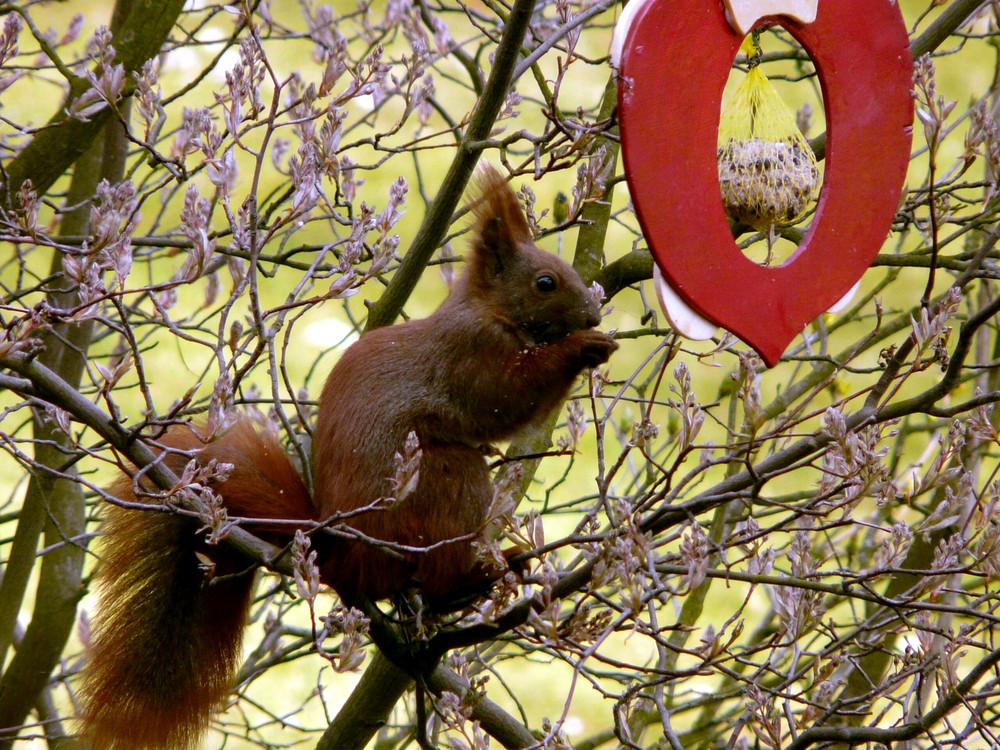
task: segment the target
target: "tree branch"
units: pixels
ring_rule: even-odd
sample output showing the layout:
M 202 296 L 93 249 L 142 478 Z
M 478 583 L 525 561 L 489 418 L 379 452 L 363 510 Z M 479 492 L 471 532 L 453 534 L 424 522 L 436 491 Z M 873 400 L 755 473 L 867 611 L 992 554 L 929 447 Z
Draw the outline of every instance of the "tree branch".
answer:
M 112 114 L 111 107 L 106 107 L 90 116 L 87 123 L 65 114 L 69 107 L 90 85 L 85 79 L 76 79 L 71 86 L 65 102 L 28 144 L 7 166 L 4 183 L 0 187 L 4 205 L 8 205 L 26 180 L 30 180 L 38 195 L 44 194 L 90 146 Z M 183 9 L 184 0 L 135 0 L 132 8 L 115 37 L 116 62 L 121 63 L 128 74 L 139 70 L 144 63 L 160 52 Z
M 161 489 L 171 489 L 180 480 L 158 458 L 157 454 L 139 440 L 136 432 L 124 428 L 117 420 L 94 404 L 51 370 L 35 360 L 22 354 L 11 354 L 0 358 L 0 366 L 12 370 L 28 380 L 33 386 L 32 395 L 64 410 L 82 424 L 92 429 L 112 447 L 137 467 L 145 470 L 145 475 Z M 293 570 L 279 549 L 236 527 L 226 535 L 226 542 L 252 559 L 284 575 L 293 575 Z
M 443 181 L 442 186 L 429 208 L 409 250 L 379 300 L 370 306 L 366 330 L 389 325 L 396 319 L 445 234 L 455 210 L 473 173 L 479 154 L 471 145 L 486 138 L 492 129 L 507 95 L 512 79 L 512 75 L 534 7 L 534 0 L 516 0 L 507 21 L 486 86 L 459 145 L 454 159 Z

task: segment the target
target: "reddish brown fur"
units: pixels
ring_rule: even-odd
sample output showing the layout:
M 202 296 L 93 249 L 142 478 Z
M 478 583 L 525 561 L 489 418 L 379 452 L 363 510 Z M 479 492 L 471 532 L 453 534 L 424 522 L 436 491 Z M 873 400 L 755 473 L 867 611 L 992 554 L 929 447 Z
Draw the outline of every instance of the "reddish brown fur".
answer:
M 242 635 L 254 582 L 253 568 L 226 545 L 208 546 L 196 532 L 198 522 L 181 516 L 111 507 L 107 515 L 99 578 L 99 606 L 92 627 L 90 656 L 81 691 L 85 732 L 91 747 L 102 750 L 175 750 L 192 746 L 198 740 L 213 711 L 222 705 L 232 688 L 233 676 L 241 658 Z M 211 459 L 235 465 L 223 490 L 230 516 L 276 518 L 313 518 L 314 512 L 305 487 L 280 446 L 273 439 L 257 433 L 248 423 L 240 422 L 219 440 L 205 445 L 190 428 L 176 427 L 161 442 L 165 447 L 186 452 L 201 450 L 199 460 L 205 464 Z M 288 533 L 249 525 L 245 528 L 281 544 Z M 165 461 L 178 474 L 190 456 L 172 452 Z M 114 491 L 123 500 L 134 500 L 130 479 L 121 480 Z M 213 571 L 206 571 L 198 553 L 215 564 Z
M 218 488 L 232 515 L 272 518 L 323 518 L 358 509 L 393 494 L 394 457 L 410 431 L 416 432 L 423 452 L 416 489 L 398 504 L 350 517 L 349 524 L 369 537 L 414 547 L 448 542 L 432 551 L 393 555 L 370 542 L 318 537 L 322 576 L 349 603 L 360 594 L 379 600 L 417 582 L 432 601 L 464 589 L 477 574 L 471 539 L 482 533 L 493 491 L 481 445 L 507 438 L 558 406 L 582 370 L 605 362 L 617 346 L 608 335 L 592 329 L 600 322 L 599 308 L 570 265 L 536 247 L 514 193 L 496 170 L 484 170 L 478 179 L 483 196 L 475 206 L 475 237 L 468 269 L 447 300 L 431 317 L 369 332 L 343 354 L 322 391 L 314 443 L 315 495 L 311 502 L 289 461 L 274 443 L 257 437 L 245 423 L 203 449 L 200 460 L 215 458 L 237 465 L 234 474 Z M 109 517 L 101 613 L 95 624 L 93 656 L 85 686 L 87 727 L 96 748 L 183 748 L 191 746 L 231 687 L 252 576 L 244 574 L 207 587 L 193 552 L 201 550 L 224 572 L 242 571 L 239 558 L 221 548 L 207 548 L 191 533 L 194 526 L 172 515 L 114 510 Z M 201 447 L 190 432 L 172 432 L 171 445 L 188 449 Z M 256 531 L 276 542 L 289 533 L 264 526 Z
M 315 500 L 321 517 L 354 510 L 392 493 L 393 459 L 410 429 L 417 433 L 423 453 L 418 488 L 401 504 L 355 517 L 350 524 L 368 536 L 419 547 L 480 533 L 493 495 L 486 462 L 478 446 L 506 438 L 553 409 L 563 400 L 582 369 L 605 361 L 617 345 L 606 334 L 591 329 L 600 322 L 599 308 L 569 264 L 535 246 L 516 197 L 498 172 L 489 169 L 480 175 L 481 199 L 474 207 L 476 222 L 472 256 L 467 271 L 445 303 L 431 317 L 371 331 L 345 353 L 331 373 L 322 394 L 315 441 Z M 348 602 L 358 592 L 381 599 L 416 579 L 431 600 L 464 587 L 475 565 L 471 540 L 462 540 L 400 561 L 367 542 L 337 543 L 335 553 L 326 556 L 323 573 Z M 558 283 L 556 291 L 539 291 L 534 281 L 545 274 Z

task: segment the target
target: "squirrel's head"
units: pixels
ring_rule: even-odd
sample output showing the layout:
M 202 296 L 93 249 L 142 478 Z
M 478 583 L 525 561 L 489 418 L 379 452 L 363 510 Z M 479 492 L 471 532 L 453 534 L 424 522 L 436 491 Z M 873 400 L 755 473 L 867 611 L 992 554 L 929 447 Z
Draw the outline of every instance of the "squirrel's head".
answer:
M 472 252 L 464 282 L 469 296 L 488 305 L 491 313 L 498 316 L 529 344 L 554 342 L 574 331 L 595 327 L 601 320 L 599 302 L 568 263 L 538 247 L 534 242 L 527 222 L 515 194 L 501 174 L 494 167 L 481 167 L 476 178 L 479 195 L 472 207 L 475 218 Z

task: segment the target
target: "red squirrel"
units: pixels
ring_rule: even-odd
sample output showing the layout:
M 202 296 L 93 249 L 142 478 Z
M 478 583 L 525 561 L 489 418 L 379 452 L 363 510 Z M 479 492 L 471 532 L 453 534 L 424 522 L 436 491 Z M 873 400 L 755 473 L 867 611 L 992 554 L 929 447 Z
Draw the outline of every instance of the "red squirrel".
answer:
M 229 477 L 212 485 L 232 517 L 318 521 L 394 496 L 395 457 L 411 432 L 422 450 L 416 486 L 396 502 L 349 517 L 345 522 L 365 536 L 358 540 L 314 533 L 322 579 L 349 604 L 360 595 L 378 601 L 416 585 L 430 602 L 466 589 L 478 566 L 472 542 L 483 533 L 494 492 L 482 446 L 505 439 L 552 412 L 562 402 L 582 371 L 604 363 L 618 346 L 612 337 L 594 329 L 600 322 L 599 304 L 569 264 L 537 247 L 513 191 L 494 168 L 479 172 L 473 240 L 466 270 L 440 308 L 429 317 L 367 332 L 340 357 L 322 390 L 313 442 L 314 491 L 312 498 L 281 446 L 243 420 L 207 444 L 189 427 L 174 427 L 162 441 L 165 462 L 178 474 L 193 454 L 202 465 L 213 459 L 233 466 Z M 180 750 L 194 746 L 232 689 L 241 656 L 241 639 L 254 584 L 253 565 L 225 545 L 209 546 L 197 532 L 198 521 L 183 516 L 110 507 L 106 522 L 99 580 L 99 606 L 93 622 L 82 691 L 84 734 L 94 750 Z M 242 527 L 275 544 L 286 544 L 293 531 L 267 522 Z M 389 553 L 364 537 L 420 548 L 455 539 L 426 552 Z M 119 497 L 133 499 L 130 479 L 115 488 Z

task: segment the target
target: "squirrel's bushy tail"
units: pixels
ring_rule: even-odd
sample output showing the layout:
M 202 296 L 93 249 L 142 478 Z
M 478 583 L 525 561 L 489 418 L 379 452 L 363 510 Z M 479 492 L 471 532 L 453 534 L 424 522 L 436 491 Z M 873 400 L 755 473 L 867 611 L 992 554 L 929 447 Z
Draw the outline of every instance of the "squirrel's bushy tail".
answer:
M 209 580 L 196 555 L 202 544 L 190 519 L 153 512 L 147 513 L 113 508 L 106 521 L 98 613 L 92 625 L 90 654 L 85 673 L 83 692 L 85 733 L 93 750 L 125 750 L 129 748 L 171 749 L 188 747 L 196 742 L 212 713 L 226 697 L 241 653 L 242 633 L 254 579 L 251 571 L 220 580 Z M 214 576 L 232 574 L 233 570 L 219 571 L 220 550 L 213 550 Z
M 199 521 L 173 514 L 111 507 L 106 520 L 98 580 L 99 601 L 89 637 L 90 649 L 81 691 L 85 740 L 95 750 L 178 750 L 195 746 L 213 714 L 229 696 L 242 655 L 242 635 L 254 586 L 254 567 L 225 544 L 209 546 L 198 532 Z M 217 441 L 204 445 L 189 428 L 174 428 L 161 443 L 177 450 L 200 450 L 199 463 L 213 459 L 235 465 L 228 479 L 214 488 L 223 497 L 230 516 L 278 519 L 311 519 L 314 514 L 308 492 L 285 453 L 273 438 L 257 433 L 247 422 L 240 422 Z M 279 543 L 293 532 L 248 525 L 246 529 Z M 189 459 L 184 453 L 167 456 L 167 463 L 178 473 Z M 116 489 L 120 498 L 133 500 L 130 481 L 122 481 Z

